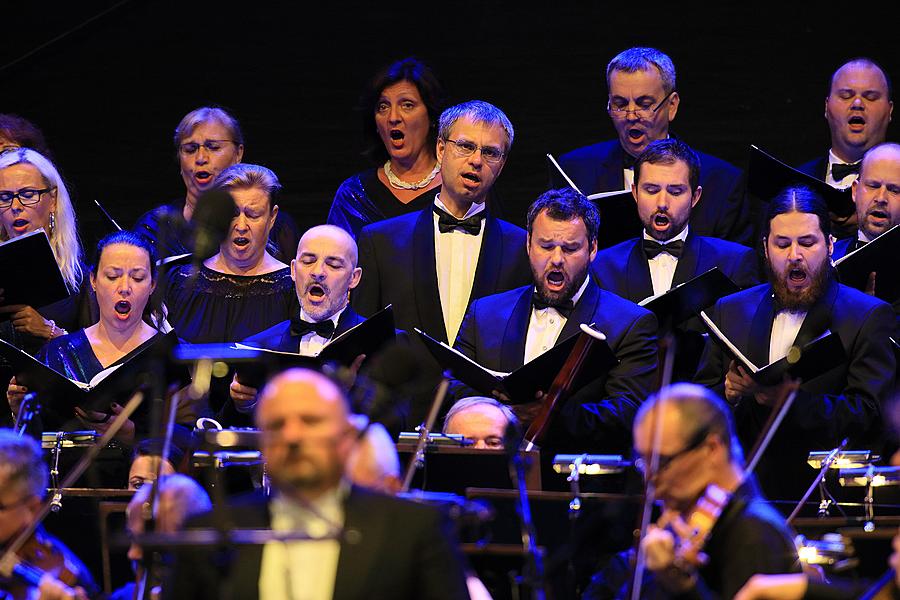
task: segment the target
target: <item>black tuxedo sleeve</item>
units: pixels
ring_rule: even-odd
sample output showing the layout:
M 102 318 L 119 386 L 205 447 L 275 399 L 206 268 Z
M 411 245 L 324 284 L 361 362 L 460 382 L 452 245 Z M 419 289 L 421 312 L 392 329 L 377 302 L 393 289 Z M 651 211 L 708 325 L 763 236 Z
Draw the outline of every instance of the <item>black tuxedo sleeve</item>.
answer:
M 631 447 L 631 431 L 633 419 L 638 407 L 653 389 L 657 370 L 658 354 L 656 337 L 657 321 L 652 312 L 642 315 L 632 323 L 615 352 L 620 362 L 608 372 L 607 377 L 598 378 L 574 394 L 564 407 L 561 416 L 569 438 L 582 449 L 605 452 L 629 452 Z
M 375 244 L 371 232 L 364 230 L 360 234 L 358 242 L 359 260 L 358 264 L 362 271 L 359 284 L 351 295 L 351 303 L 354 310 L 361 315 L 367 318 L 379 311 L 383 307 L 381 295 L 381 280 Z

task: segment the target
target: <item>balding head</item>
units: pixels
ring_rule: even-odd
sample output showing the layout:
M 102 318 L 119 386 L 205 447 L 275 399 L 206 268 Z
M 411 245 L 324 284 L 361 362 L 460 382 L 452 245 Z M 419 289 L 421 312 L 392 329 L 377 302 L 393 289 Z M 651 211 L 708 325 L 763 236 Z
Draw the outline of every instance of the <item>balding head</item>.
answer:
M 877 63 L 867 58 L 858 58 L 847 62 L 837 69 L 832 76 L 825 107 L 825 115 L 831 132 L 832 150 L 839 158 L 847 162 L 857 162 L 866 150 L 884 141 L 892 111 L 890 82 L 885 73 Z
M 347 399 L 341 389 L 329 379 L 316 371 L 296 368 L 284 372 L 272 379 L 261 392 L 256 411 L 256 422 L 262 433 L 262 452 L 267 464 L 268 471 L 275 485 L 283 492 L 313 498 L 337 486 L 342 476 L 347 459 L 354 445 L 355 439 L 350 421 Z
M 870 241 L 900 223 L 900 145 L 893 143 L 883 143 L 868 150 L 863 159 L 858 180 L 852 183 L 852 195 L 855 202 L 859 231 Z
M 344 229 L 330 225 L 320 225 L 310 229 L 302 236 L 298 246 L 296 258 L 291 262 L 291 273 L 302 309 L 313 321 L 318 322 L 328 319 L 345 307 L 349 298 L 349 291 L 358 285 L 361 275 L 361 270 L 358 266 L 358 249 L 355 241 Z

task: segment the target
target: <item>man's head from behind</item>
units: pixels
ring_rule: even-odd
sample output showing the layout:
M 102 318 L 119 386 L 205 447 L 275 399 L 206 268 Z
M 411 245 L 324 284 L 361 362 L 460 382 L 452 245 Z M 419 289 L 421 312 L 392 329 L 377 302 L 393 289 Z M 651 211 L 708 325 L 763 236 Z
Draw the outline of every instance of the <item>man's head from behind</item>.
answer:
M 444 421 L 443 433 L 462 435 L 471 440 L 475 449 L 500 449 L 504 448 L 507 427 L 511 424 L 516 425 L 518 421 L 513 412 L 504 404 L 492 398 L 476 396 L 464 398 L 456 402 L 449 410 Z
M 314 498 L 336 487 L 344 474 L 346 462 L 356 442 L 356 431 L 350 422 L 348 402 L 342 390 L 330 379 L 318 372 L 306 369 L 295 368 L 286 371 L 273 378 L 261 392 L 255 415 L 257 424 L 262 434 L 261 450 L 267 464 L 268 472 L 274 484 L 283 494 Z
M 900 223 L 900 145 L 893 143 L 885 143 L 874 147 L 867 151 L 863 159 L 858 180 L 852 183 L 852 195 L 855 203 L 859 229 L 869 241 Z
M 645 231 L 653 238 L 660 241 L 667 241 L 678 235 L 688 223 L 692 209 L 700 199 L 702 189 L 699 185 L 700 162 L 693 150 L 681 141 L 670 138 L 651 142 L 635 163 L 632 190 Z
M 29 524 L 38 510 L 46 489 L 48 477 L 47 468 L 43 461 L 40 447 L 35 440 L 28 437 L 19 437 L 11 429 L 0 429 L 0 548 Z
M 779 307 L 794 312 L 806 311 L 821 297 L 832 278 L 830 258 L 832 251 L 830 220 L 826 205 L 820 196 L 808 188 L 798 186 L 786 188 L 770 201 L 763 227 L 763 240 L 768 275 Z
M 704 492 L 708 485 L 716 483 L 729 468 L 740 468 L 743 462 L 742 450 L 736 439 L 730 411 L 723 401 L 706 388 L 692 384 L 682 383 L 664 388 L 644 402 L 636 415 L 634 423 L 634 444 L 636 463 L 647 474 L 653 453 L 654 439 L 659 440 L 658 457 L 655 479 L 657 495 L 671 508 L 682 510 L 690 507 Z M 656 438 L 656 427 L 662 429 Z
M 892 112 L 891 89 L 890 81 L 883 69 L 869 58 L 856 58 L 845 63 L 833 73 L 825 106 L 825 115 L 831 133 L 832 149 L 839 158 L 848 162 L 858 161 L 867 149 L 884 141 Z
M 614 57 L 607 66 L 606 76 L 609 95 L 608 110 L 623 149 L 634 157 L 639 156 L 650 142 L 668 137 L 669 124 L 676 116 L 680 100 L 676 88 L 676 76 L 674 64 L 667 55 L 653 48 L 635 47 L 626 50 Z
M 581 194 L 569 188 L 546 191 L 529 208 L 527 219 L 527 252 L 537 293 L 542 299 L 550 304 L 556 304 L 571 299 L 578 291 L 587 275 L 590 264 L 597 252 L 597 239 L 600 221 L 599 211 L 593 203 Z
M 327 320 L 347 305 L 349 298 L 349 291 L 357 286 L 363 272 L 358 266 L 358 252 L 356 242 L 347 232 L 338 227 L 330 225 L 322 225 L 311 228 L 302 236 L 298 245 L 296 258 L 291 262 L 291 274 L 302 309 L 312 319 L 317 322 Z

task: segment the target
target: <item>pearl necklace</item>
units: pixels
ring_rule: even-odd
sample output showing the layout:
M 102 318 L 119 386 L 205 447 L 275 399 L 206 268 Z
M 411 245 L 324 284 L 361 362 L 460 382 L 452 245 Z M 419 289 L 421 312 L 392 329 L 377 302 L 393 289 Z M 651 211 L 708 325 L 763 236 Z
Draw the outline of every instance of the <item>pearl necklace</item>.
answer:
M 386 176 L 391 186 L 396 189 L 413 190 L 421 189 L 427 187 L 434 179 L 440 170 L 440 162 L 437 162 L 431 172 L 425 177 L 417 182 L 411 183 L 405 182 L 401 180 L 391 171 L 390 160 L 388 160 L 383 167 Z

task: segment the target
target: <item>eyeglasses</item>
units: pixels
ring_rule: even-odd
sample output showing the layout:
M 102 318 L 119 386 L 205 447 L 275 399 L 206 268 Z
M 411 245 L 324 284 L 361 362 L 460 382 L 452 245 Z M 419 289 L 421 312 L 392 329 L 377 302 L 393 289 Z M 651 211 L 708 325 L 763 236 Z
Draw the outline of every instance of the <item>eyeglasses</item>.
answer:
M 682 449 L 670 455 L 659 454 L 656 475 L 665 470 L 674 460 L 700 447 L 706 440 L 709 434 L 709 428 L 703 428 L 698 431 L 687 445 Z M 642 458 L 637 458 L 634 462 L 634 467 L 646 475 L 649 469 L 649 460 Z
M 628 108 L 628 104 L 620 105 L 613 105 L 611 101 L 608 102 L 607 109 L 610 114 L 617 118 L 624 118 L 628 112 L 633 112 L 637 118 L 648 119 L 658 112 L 666 101 L 669 100 L 677 91 L 673 89 L 655 106 L 647 106 L 637 107 L 633 109 Z
M 506 153 L 494 147 L 486 146 L 479 146 L 475 143 L 463 140 L 459 140 L 445 139 L 444 141 L 454 144 L 456 153 L 462 157 L 467 157 L 473 155 L 476 150 L 480 150 L 482 158 L 487 162 L 492 163 L 496 163 L 503 159 Z
M 193 155 L 202 147 L 211 153 L 217 153 L 223 150 L 225 144 L 230 143 L 237 144 L 237 142 L 230 140 L 206 140 L 202 143 L 194 142 L 190 142 L 179 145 L 179 150 L 182 155 Z
M 36 204 L 41 201 L 41 196 L 56 189 L 52 187 L 42 189 L 24 188 L 16 192 L 8 191 L 0 191 L 0 209 L 7 209 L 11 207 L 14 200 L 18 198 L 20 202 L 23 206 L 31 206 Z

